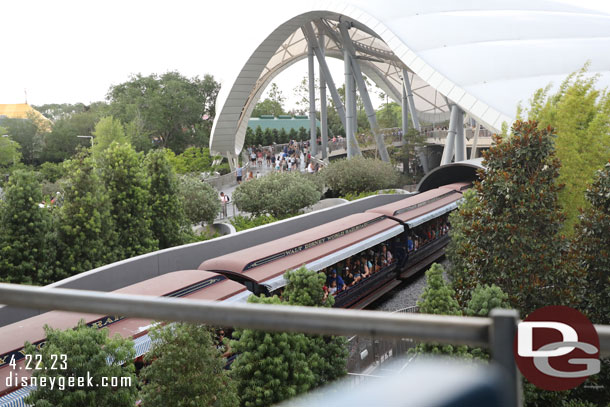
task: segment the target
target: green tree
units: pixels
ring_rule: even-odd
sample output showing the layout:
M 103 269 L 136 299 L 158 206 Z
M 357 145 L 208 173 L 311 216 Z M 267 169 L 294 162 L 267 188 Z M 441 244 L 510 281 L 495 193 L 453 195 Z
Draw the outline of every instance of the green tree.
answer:
M 176 172 L 180 174 L 194 173 L 198 173 L 211 170 L 212 159 L 208 148 L 191 147 L 186 149 L 182 154 L 174 155 L 168 152 L 168 156 Z
M 198 177 L 188 176 L 182 176 L 179 180 L 179 191 L 185 214 L 191 224 L 198 224 L 204 222 L 211 223 L 217 216 L 221 209 L 219 193 L 209 184 L 200 180 Z
M 153 74 L 149 76 L 136 75 L 131 77 L 129 81 L 112 87 L 107 94 L 107 98 L 110 103 L 110 112 L 123 123 L 129 123 L 136 119 L 141 120 L 143 124 L 141 131 L 148 134 L 162 147 L 168 147 L 178 153 L 192 145 L 202 147 L 207 144 L 215 112 L 215 102 L 220 86 L 211 75 L 205 75 L 202 80 L 198 77 L 190 78 L 185 77 L 177 72 L 168 72 L 161 75 Z
M 450 213 L 449 218 L 449 222 L 452 227 L 449 231 L 450 239 L 446 249 L 446 254 L 450 261 L 450 266 L 447 273 L 452 283 L 452 286 L 456 293 L 456 298 L 461 306 L 466 306 L 467 302 L 471 295 L 471 286 L 473 278 L 472 274 L 468 271 L 468 261 L 467 257 L 462 255 L 463 251 L 468 246 L 468 239 L 465 233 L 466 227 L 466 221 L 461 213 L 469 213 L 477 208 L 479 203 L 475 189 L 469 189 L 464 192 L 462 202 L 459 209 Z
M 497 308 L 510 308 L 508 301 L 508 295 L 503 292 L 502 289 L 494 284 L 490 285 L 492 286 L 486 285 L 483 286 L 479 285 L 473 290 L 471 298 L 464 311 L 465 315 L 472 316 L 487 317 L 492 309 Z
M 402 108 L 397 102 L 386 103 L 376 112 L 378 123 L 380 128 L 396 128 L 402 126 Z
M 315 386 L 322 385 L 328 383 L 346 375 L 347 360 L 348 354 L 347 341 L 344 337 L 315 335 L 306 335 L 309 340 L 308 360 L 309 366 L 316 378 Z M 323 288 L 326 280 L 325 274 L 302 267 L 298 269 L 285 272 L 284 277 L 288 282 L 283 294 L 283 300 L 290 305 L 324 307 L 331 308 L 334 304 L 334 296 L 327 296 L 326 301 Z
M 14 165 L 19 162 L 21 156 L 20 149 L 20 145 L 9 137 L 4 137 L 5 133 L 5 129 L 0 128 L 0 168 L 5 168 Z
M 123 124 L 117 119 L 111 116 L 107 116 L 99 120 L 93 132 L 94 140 L 92 149 L 95 157 L 104 151 L 113 143 L 122 144 L 126 144 L 128 140 L 125 134 L 125 130 Z
M 355 157 L 349 160 L 346 159 L 333 161 L 324 169 L 322 174 L 327 186 L 332 190 L 335 195 L 340 196 L 350 193 L 357 194 L 367 191 L 373 191 L 396 187 L 399 181 L 399 173 L 388 163 L 373 159 L 368 159 L 361 157 Z
M 255 130 L 253 140 L 254 145 L 259 146 L 257 145 L 262 145 L 263 141 L 264 134 L 262 129 L 261 126 L 257 126 L 257 127 Z
M 214 345 L 211 330 L 205 326 L 186 323 L 173 323 L 164 326 L 158 325 L 150 330 L 153 345 L 151 351 L 146 354 L 145 360 L 151 364 L 142 370 L 140 378 L 142 385 L 141 396 L 143 405 L 157 406 L 196 407 L 216 406 L 221 407 L 231 407 L 239 404 L 234 381 L 230 380 L 227 371 L 223 369 L 225 362 L 221 355 Z
M 262 115 L 273 115 L 276 117 L 280 115 L 286 114 L 283 105 L 285 101 L 285 98 L 276 83 L 271 83 L 270 88 L 268 92 L 268 97 L 262 101 L 257 103 L 251 115 L 253 117 L 259 117 Z
M 146 165 L 148 176 L 150 180 L 149 194 L 153 237 L 159 242 L 159 249 L 163 249 L 183 244 L 187 241 L 187 237 L 191 229 L 183 208 L 179 193 L 178 181 L 174 172 L 166 156 L 166 150 L 156 150 L 148 153 L 146 160 Z
M 5 282 L 20 284 L 29 284 L 44 285 L 53 281 L 52 266 L 55 255 L 51 239 L 52 220 L 50 210 L 45 207 L 39 207 L 42 197 L 41 187 L 34 172 L 22 170 L 17 170 L 11 176 L 4 195 L 4 200 L 0 202 L 0 256 L 0 279 Z
M 610 325 L 610 188 L 610 162 L 596 173 L 594 181 L 586 192 L 587 207 L 582 213 L 576 228 L 576 232 L 571 242 L 570 251 L 571 257 L 575 259 L 575 266 L 579 271 L 582 277 L 583 291 L 581 309 L 585 311 L 593 323 Z
M 268 406 L 293 397 L 307 391 L 315 385 L 316 377 L 309 367 L 307 352 L 309 348 L 310 342 L 304 334 L 284 333 L 270 333 L 254 330 L 245 329 L 235 331 L 233 337 L 237 339 L 231 342 L 231 346 L 239 355 L 231 368 L 231 376 L 237 380 L 237 387 L 242 406 L 248 407 L 261 406 Z M 270 298 L 250 296 L 248 302 L 263 304 L 281 304 L 281 300 L 276 296 Z
M 45 162 L 38 168 L 38 170 L 44 180 L 54 183 L 64 176 L 64 169 L 61 163 Z
M 424 135 L 420 134 L 415 128 L 410 128 L 404 136 L 404 142 L 402 146 L 399 151 L 397 158 L 403 163 L 403 173 L 411 174 L 409 163 L 415 163 L 417 160 L 417 153 L 420 148 L 425 147 L 426 140 Z
M 64 201 L 57 213 L 57 273 L 59 278 L 63 278 L 96 268 L 119 259 L 118 251 L 118 237 L 111 213 L 111 203 L 105 187 L 99 176 L 92 160 L 85 151 L 82 151 L 71 160 L 65 162 L 66 177 L 63 181 L 64 195 Z
M 26 342 L 26 352 L 30 355 L 41 355 L 41 369 L 34 371 L 33 376 L 40 378 L 44 377 L 57 383 L 63 382 L 65 388 L 46 386 L 39 386 L 28 395 L 25 401 L 29 405 L 40 407 L 60 406 L 64 407 L 135 406 L 137 392 L 135 370 L 133 362 L 135 355 L 132 341 L 121 338 L 118 334 L 110 340 L 107 328 L 99 329 L 89 328 L 82 319 L 76 328 L 63 331 L 53 329 L 45 324 L 46 344 L 39 350 L 33 345 Z M 70 377 L 91 377 L 91 383 L 79 384 L 77 381 L 73 387 L 68 385 Z M 115 377 L 122 381 L 122 386 L 103 385 L 103 380 Z M 64 368 L 62 355 L 67 355 Z
M 316 184 L 307 177 L 299 173 L 290 172 L 272 173 L 260 178 L 241 183 L 234 192 L 233 198 L 238 208 L 255 216 L 261 215 L 266 213 L 278 218 L 284 217 L 296 213 L 301 209 L 320 201 L 321 193 L 317 188 Z
M 480 173 L 481 181 L 474 183 L 477 194 L 477 205 L 460 208 L 459 213 L 463 221 L 453 225 L 453 229 L 463 238 L 453 250 L 453 256 L 462 257 L 455 263 L 460 265 L 459 278 L 453 277 L 453 283 L 464 297 L 478 284 L 496 284 L 508 294 L 511 305 L 526 314 L 541 306 L 552 302 L 556 303 L 558 298 L 568 302 L 573 287 L 565 281 L 571 281 L 570 271 L 563 268 L 560 252 L 563 242 L 559 232 L 563 218 L 557 197 L 560 186 L 557 182 L 559 162 L 554 153 L 553 128 L 539 128 L 536 122 L 517 122 L 513 126 L 511 135 L 504 138 L 495 137 L 495 143 L 484 156 L 485 173 Z
M 426 287 L 420 299 L 417 303 L 420 313 L 443 315 L 454 315 L 458 316 L 462 314 L 458 303 L 455 298 L 455 292 L 443 278 L 444 269 L 442 265 L 435 263 L 426 272 Z
M 151 226 L 151 213 L 149 193 L 149 182 L 142 164 L 142 154 L 137 152 L 128 144 L 113 143 L 106 150 L 101 153 L 99 164 L 101 172 L 101 177 L 106 187 L 110 201 L 111 215 L 118 233 L 118 247 L 121 252 L 121 258 L 128 258 L 156 250 L 158 243 L 153 236 Z
M 91 139 L 77 136 L 93 136 L 93 131 L 102 111 L 90 109 L 77 113 L 62 115 L 54 124 L 51 132 L 44 135 L 44 144 L 41 155 L 43 161 L 60 162 L 70 158 L 74 155 L 79 147 L 87 147 L 91 146 Z
M 610 155 L 610 92 L 595 89 L 598 77 L 587 74 L 588 64 L 580 70 L 570 75 L 561 85 L 555 95 L 549 95 L 549 87 L 537 91 L 530 101 L 530 107 L 527 113 L 529 119 L 540 121 L 540 127 L 553 126 L 557 133 L 556 146 L 557 155 L 562 165 L 558 182 L 565 184 L 565 188 L 559 192 L 559 201 L 567 217 L 563 231 L 571 235 L 573 227 L 578 221 L 579 208 L 586 208 L 589 204 L 585 199 L 585 190 L 592 181 L 596 170 L 604 165 Z
M 146 130 L 144 121 L 138 113 L 131 121 L 125 124 L 125 134 L 131 145 L 139 152 L 147 152 L 153 148 L 153 144 L 150 136 L 150 132 Z
M 444 268 L 435 262 L 425 273 L 426 279 L 426 287 L 417 303 L 420 313 L 458 316 L 462 315 L 460 307 L 455 297 L 455 292 L 443 278 Z M 473 357 L 468 352 L 468 348 L 464 346 L 443 345 L 436 343 L 428 343 L 424 344 L 418 344 L 413 353 L 445 354 L 469 358 Z
M 39 133 L 37 125 L 33 120 L 25 119 L 4 119 L 2 124 L 10 138 L 19 144 L 21 148 L 22 159 L 25 164 L 31 165 L 36 163 L 39 157 L 42 146 L 42 139 Z

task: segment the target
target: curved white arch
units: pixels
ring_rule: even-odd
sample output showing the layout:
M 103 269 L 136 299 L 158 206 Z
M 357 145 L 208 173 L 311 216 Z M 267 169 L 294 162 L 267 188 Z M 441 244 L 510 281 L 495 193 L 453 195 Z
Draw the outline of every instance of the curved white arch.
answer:
M 242 149 L 248 119 L 264 89 L 277 74 L 306 56 L 307 49 L 300 27 L 306 23 L 323 20 L 330 26 L 340 19 L 352 21 L 356 29 L 349 30 L 357 43 L 380 50 L 374 59 L 361 61 L 363 72 L 396 100 L 400 94 L 400 71 L 391 72 L 385 67 L 406 68 L 412 73 L 417 108 L 423 113 L 442 114 L 447 111 L 446 97 L 491 130 L 498 131 L 504 122 L 512 123 L 518 102 L 528 99 L 536 89 L 561 80 L 590 60 L 590 71 L 600 73 L 600 86 L 610 84 L 610 25 L 610 16 L 551 1 L 539 0 L 474 0 L 463 4 L 448 0 L 415 0 L 408 2 L 368 2 L 364 0 L 352 0 L 349 4 L 334 1 L 303 4 L 290 4 L 292 18 L 281 23 L 257 48 L 237 75 L 232 87 L 222 87 L 216 106 L 221 106 L 215 119 L 209 146 L 214 152 L 236 154 Z M 328 56 L 336 56 L 338 48 L 329 39 Z

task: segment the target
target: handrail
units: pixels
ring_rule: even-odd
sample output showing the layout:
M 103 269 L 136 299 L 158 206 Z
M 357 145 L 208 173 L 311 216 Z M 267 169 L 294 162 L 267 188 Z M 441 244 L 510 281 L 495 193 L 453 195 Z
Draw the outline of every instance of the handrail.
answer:
M 420 340 L 477 346 L 487 346 L 489 342 L 489 330 L 493 321 L 489 318 L 482 318 L 411 314 L 394 314 L 378 311 L 363 311 L 294 306 L 230 303 L 221 302 L 144 296 L 58 288 L 47 288 L 0 283 L 0 297 L 5 304 L 29 308 L 52 309 L 67 311 L 146 318 L 171 321 L 182 321 L 284 332 L 301 332 L 342 335 L 356 334 L 381 337 L 409 337 Z
M 492 318 L 444 316 L 426 314 L 394 313 L 379 311 L 349 310 L 294 306 L 243 304 L 110 293 L 95 291 L 40 287 L 0 283 L 0 296 L 3 304 L 32 308 L 136 317 L 173 321 L 184 321 L 277 331 L 284 331 L 342 335 L 355 334 L 397 338 L 410 337 L 414 339 L 446 343 L 456 343 L 477 346 L 488 346 L 491 340 L 489 330 L 492 326 Z M 604 355 L 610 354 L 610 325 L 595 325 L 600 341 L 600 352 Z

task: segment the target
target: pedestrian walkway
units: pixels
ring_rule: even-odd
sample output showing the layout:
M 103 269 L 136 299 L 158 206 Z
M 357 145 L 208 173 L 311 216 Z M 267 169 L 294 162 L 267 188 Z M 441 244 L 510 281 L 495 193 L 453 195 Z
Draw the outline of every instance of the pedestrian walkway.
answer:
M 227 218 L 222 217 L 222 210 L 221 212 L 216 220 L 216 221 L 225 222 L 240 213 L 235 204 L 233 198 L 233 193 L 239 184 L 237 182 L 235 178 L 234 182 L 223 187 L 219 191 L 219 193 L 222 192 L 229 197 L 230 201 L 227 205 Z M 248 177 L 249 172 L 252 171 L 253 178 L 256 178 L 258 172 L 262 177 L 274 171 L 274 167 L 273 169 L 272 166 L 268 166 L 264 160 L 261 167 L 255 167 L 245 166 L 243 172 L 243 183 Z

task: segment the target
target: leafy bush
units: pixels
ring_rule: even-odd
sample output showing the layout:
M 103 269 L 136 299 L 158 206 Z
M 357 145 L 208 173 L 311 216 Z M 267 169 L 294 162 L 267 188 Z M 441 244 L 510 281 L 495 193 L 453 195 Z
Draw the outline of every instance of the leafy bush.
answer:
M 349 160 L 345 159 L 331 162 L 322 172 L 326 184 L 336 195 L 341 196 L 349 193 L 358 194 L 365 191 L 375 191 L 389 188 L 396 187 L 399 180 L 399 174 L 389 163 L 373 159 L 367 159 L 360 157 L 355 157 Z
M 197 173 L 210 170 L 212 159 L 208 148 L 203 148 L 191 147 L 186 149 L 183 153 L 179 155 L 169 154 L 168 157 L 175 171 L 180 174 L 193 173 Z
M 150 334 L 153 340 L 151 350 L 145 357 L 151 364 L 143 369 L 141 373 L 142 390 L 141 394 L 143 405 L 204 407 L 209 406 L 228 407 L 238 405 L 238 400 L 234 382 L 229 379 L 227 372 L 223 368 L 225 362 L 214 343 L 211 329 L 203 325 L 198 325 L 187 323 L 175 323 L 163 326 L 158 325 L 151 330 Z M 189 352 L 183 351 L 190 348 Z
M 299 173 L 289 172 L 291 173 L 273 173 L 258 179 L 250 180 L 239 185 L 233 195 L 234 200 L 240 210 L 256 215 L 269 214 L 277 218 L 283 217 L 296 213 L 301 209 L 314 204 L 320 199 L 321 195 L 314 182 L 307 177 Z
M 229 221 L 235 228 L 237 232 L 244 230 L 271 223 L 275 222 L 279 220 L 271 215 L 262 215 L 254 217 L 249 217 L 238 215 Z
M 341 197 L 349 201 L 353 201 L 356 200 L 370 196 L 376 195 L 376 191 L 364 191 L 357 194 L 353 193 L 348 193 Z
M 221 209 L 219 194 L 210 184 L 203 182 L 196 176 L 182 176 L 180 179 L 179 190 L 185 214 L 192 224 L 197 224 L 203 222 L 212 222 Z
M 102 406 L 135 406 L 137 392 L 134 362 L 135 353 L 133 342 L 116 334 L 114 338 L 108 338 L 108 328 L 99 329 L 86 326 L 85 322 L 81 319 L 76 328 L 63 331 L 51 329 L 47 324 L 44 328 L 47 340 L 45 346 L 41 348 L 26 342 L 26 353 L 30 355 L 39 355 L 42 368 L 34 371 L 33 375 L 40 381 L 44 376 L 48 383 L 63 381 L 67 384 L 70 377 L 91 377 L 92 387 L 75 381 L 76 385 L 63 388 L 56 386 L 39 386 L 26 397 L 27 405 L 44 406 L 87 407 Z M 104 378 L 115 377 L 128 380 L 129 385 L 121 386 L 102 385 Z M 61 359 L 57 359 L 58 355 L 67 355 L 65 368 L 56 369 L 52 366 L 60 365 Z
M 39 172 L 44 180 L 51 182 L 49 183 L 54 183 L 64 175 L 63 165 L 60 163 L 45 162 L 38 168 Z
M 465 314 L 469 316 L 477 316 L 484 317 L 488 316 L 490 311 L 495 308 L 510 308 L 508 301 L 508 295 L 502 291 L 502 289 L 494 284 L 490 285 L 478 286 L 473 290 L 472 296 L 465 309 Z

